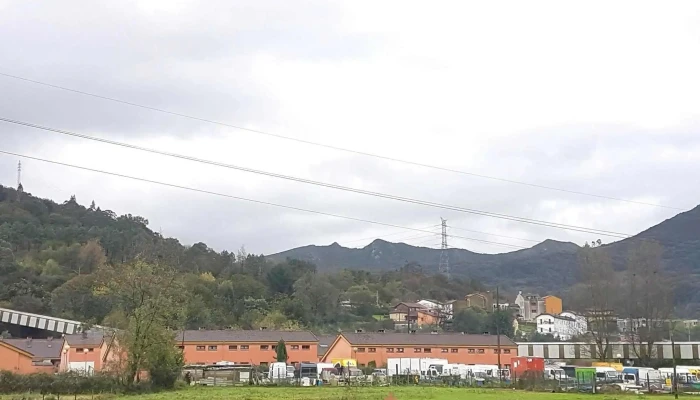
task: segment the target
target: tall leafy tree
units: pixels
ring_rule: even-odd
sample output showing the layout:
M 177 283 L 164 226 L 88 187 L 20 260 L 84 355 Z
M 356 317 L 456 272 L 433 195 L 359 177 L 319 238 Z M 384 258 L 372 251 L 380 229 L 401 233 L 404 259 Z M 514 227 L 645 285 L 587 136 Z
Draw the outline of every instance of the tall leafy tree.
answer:
M 182 329 L 185 299 L 181 280 L 173 269 L 165 266 L 138 261 L 134 263 L 103 271 L 103 284 L 99 291 L 112 298 L 120 317 L 111 321 L 122 329 L 118 335 L 118 343 L 127 357 L 123 364 L 125 383 L 130 384 L 138 380 L 140 370 L 148 370 L 152 375 L 156 375 L 164 382 L 170 382 L 169 378 L 182 364 L 182 358 L 177 355 L 179 351 L 176 347 L 174 330 Z

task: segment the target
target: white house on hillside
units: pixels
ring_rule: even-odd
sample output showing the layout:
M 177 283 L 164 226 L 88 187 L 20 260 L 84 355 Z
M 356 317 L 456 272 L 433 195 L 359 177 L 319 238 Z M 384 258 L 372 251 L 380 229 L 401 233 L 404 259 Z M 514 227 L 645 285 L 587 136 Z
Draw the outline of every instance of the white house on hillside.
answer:
M 425 307 L 430 310 L 438 312 L 444 315 L 446 319 L 452 319 L 453 313 L 453 309 L 454 301 L 449 301 L 444 303 L 435 300 L 425 299 L 423 300 L 419 300 L 417 303 Z
M 587 324 L 585 319 L 583 316 L 570 312 L 564 312 L 558 315 L 546 314 L 541 314 L 536 317 L 537 332 L 543 334 L 550 334 L 561 340 L 570 340 L 572 337 L 584 334 L 587 330 Z

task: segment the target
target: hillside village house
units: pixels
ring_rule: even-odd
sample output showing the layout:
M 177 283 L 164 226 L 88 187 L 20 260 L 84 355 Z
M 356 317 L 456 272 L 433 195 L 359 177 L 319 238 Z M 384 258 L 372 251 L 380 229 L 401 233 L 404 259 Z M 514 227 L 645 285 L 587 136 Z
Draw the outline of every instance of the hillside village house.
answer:
M 537 332 L 543 334 L 550 334 L 561 340 L 570 340 L 575 336 L 579 336 L 587 332 L 587 323 L 584 316 L 571 312 L 563 312 L 557 315 L 545 313 L 536 317 Z
M 356 359 L 359 366 L 367 366 L 373 361 L 377 367 L 386 367 L 388 358 L 445 358 L 451 363 L 478 364 L 498 364 L 497 339 L 496 335 L 442 334 L 381 333 L 380 333 L 341 333 L 329 348 L 322 360 L 324 362 L 330 362 L 334 359 Z M 501 364 L 505 367 L 510 366 L 512 357 L 517 357 L 517 345 L 509 338 L 501 335 Z
M 543 297 L 533 294 L 529 294 L 523 295 L 521 290 L 516 297 L 515 302 L 519 309 L 519 316 L 525 321 L 534 321 L 538 315 L 547 313 L 548 314 L 556 315 L 562 313 L 562 299 L 556 296 L 550 295 Z
M 544 312 L 555 315 L 563 313 L 563 304 L 562 299 L 556 296 L 551 295 L 547 295 L 542 298 L 544 305 Z
M 281 338 L 285 341 L 288 357 L 288 362 L 293 364 L 314 362 L 318 361 L 318 339 L 313 333 L 306 331 L 237 330 L 236 330 L 188 330 L 178 334 L 176 341 L 183 351 L 186 364 L 212 364 L 223 361 L 245 364 L 252 364 L 264 366 L 276 361 L 276 347 Z
M 0 340 L 0 370 L 24 374 L 42 372 L 51 374 L 57 372 L 61 357 L 62 339 L 4 339 Z
M 430 310 L 438 313 L 443 315 L 446 320 L 452 319 L 454 312 L 454 306 L 455 300 L 444 302 L 440 302 L 435 300 L 425 299 L 417 302 L 419 304 Z
M 396 328 L 406 327 L 409 326 L 412 328 L 427 325 L 437 325 L 440 321 L 440 316 L 438 312 L 429 309 L 418 303 L 402 302 L 393 307 L 389 315 L 390 319 L 394 322 Z
M 472 293 L 465 296 L 466 305 L 467 307 L 478 308 L 488 311 L 494 310 L 494 297 L 491 292 L 487 291 L 488 292 L 482 292 Z

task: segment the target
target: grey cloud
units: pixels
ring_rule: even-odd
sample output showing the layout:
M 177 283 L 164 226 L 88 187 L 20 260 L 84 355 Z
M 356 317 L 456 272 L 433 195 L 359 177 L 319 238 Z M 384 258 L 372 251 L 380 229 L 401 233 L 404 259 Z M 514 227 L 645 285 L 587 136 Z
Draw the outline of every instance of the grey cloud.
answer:
M 16 3 L 0 11 L 0 36 L 14 38 L 0 43 L 0 70 L 125 100 L 245 126 L 249 124 L 277 133 L 282 107 L 275 94 L 258 81 L 253 56 L 261 54 L 280 59 L 327 63 L 358 59 L 369 62 L 384 38 L 338 31 L 342 12 L 327 2 L 249 2 L 211 2 L 211 7 L 199 7 L 173 25 L 173 16 L 140 13 L 132 3 L 84 2 L 80 3 Z M 627 125 L 573 124 L 520 131 L 519 135 L 483 142 L 481 150 L 482 165 L 459 169 L 539 184 L 624 198 L 659 197 L 663 203 L 689 208 L 700 202 L 696 162 L 689 158 L 649 161 L 662 145 L 688 149 L 700 147 L 699 123 L 693 122 L 682 128 L 647 131 Z M 189 244 L 202 241 L 217 249 L 235 250 L 243 244 L 254 253 L 271 253 L 311 243 L 324 244 L 363 237 L 366 231 L 390 233 L 396 229 L 141 184 L 125 191 L 112 179 L 45 166 L 27 161 L 26 190 L 62 201 L 74 193 L 84 205 L 95 199 L 101 207 L 141 215 L 151 220 L 151 228 Z M 333 152 L 333 161 L 318 161 L 303 150 L 295 161 L 309 166 L 309 178 L 442 203 L 550 221 L 565 211 L 594 206 L 606 210 L 606 217 L 580 223 L 595 228 L 634 233 L 673 215 L 673 211 L 639 206 L 407 166 L 370 158 Z M 87 134 L 130 140 L 143 136 L 189 138 L 246 135 L 229 129 L 19 82 L 0 76 L 0 115 Z M 589 235 L 401 203 L 265 178 L 263 188 L 248 189 L 222 169 L 214 179 L 203 179 L 192 186 L 250 198 L 405 226 L 428 226 L 445 216 L 454 227 L 538 240 L 550 238 L 582 242 L 596 238 Z M 27 153 L 76 145 L 78 140 L 0 123 L 0 147 Z M 433 120 L 414 122 L 411 114 L 399 121 L 387 122 L 396 132 L 396 154 L 401 154 L 402 134 L 410 128 L 429 133 Z M 436 126 L 457 132 L 449 118 L 456 107 L 443 106 L 431 98 L 415 98 L 437 116 Z M 0 183 L 14 186 L 16 158 L 0 155 Z M 509 250 L 454 238 L 450 245 L 485 252 L 500 252 Z M 527 242 L 452 230 L 452 234 L 521 245 Z M 615 167 L 598 172 L 586 167 L 600 157 Z M 284 162 L 278 164 L 271 158 L 265 169 L 286 174 Z M 289 141 L 270 141 L 276 149 L 288 149 Z M 244 147 L 231 149 L 234 164 L 236 152 L 258 151 Z M 469 144 L 469 137 L 455 137 L 454 141 Z M 371 141 L 352 147 L 372 149 Z M 637 157 L 629 159 L 616 156 L 630 153 Z M 262 160 L 269 148 L 260 151 Z M 433 139 L 424 133 L 425 143 Z

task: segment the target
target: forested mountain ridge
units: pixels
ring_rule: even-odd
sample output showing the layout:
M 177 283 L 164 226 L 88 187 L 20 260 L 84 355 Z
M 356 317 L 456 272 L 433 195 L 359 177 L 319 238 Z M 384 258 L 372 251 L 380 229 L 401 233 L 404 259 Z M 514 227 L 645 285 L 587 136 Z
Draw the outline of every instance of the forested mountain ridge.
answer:
M 484 289 L 476 281 L 465 279 L 446 280 L 443 276 L 425 273 L 419 265 L 400 265 L 396 270 L 374 273 L 359 270 L 326 272 L 318 271 L 313 263 L 286 259 L 272 262 L 259 255 L 247 254 L 243 248 L 235 252 L 216 252 L 203 243 L 183 247 L 177 239 L 166 238 L 148 228 L 148 220 L 130 214 L 119 216 L 92 203 L 89 207 L 83 206 L 73 197 L 62 203 L 35 197 L 28 193 L 17 194 L 16 189 L 0 186 L 0 306 L 94 323 L 108 324 L 113 315 L 114 299 L 104 295 L 99 279 L 103 271 L 115 272 L 138 259 L 176 269 L 186 291 L 187 305 L 184 313 L 186 328 L 255 328 L 259 327 L 297 329 L 302 327 L 331 332 L 341 328 L 389 329 L 386 321 L 376 321 L 372 315 L 388 313 L 388 305 L 401 300 L 416 300 L 423 297 L 445 300 L 461 297 L 471 291 Z M 354 305 L 350 308 L 341 305 L 348 300 Z
M 113 308 L 109 298 L 97 295 L 96 276 L 105 265 L 115 268 L 138 259 L 170 266 L 180 272 L 188 295 L 187 328 L 260 327 L 310 327 L 331 331 L 341 327 L 373 329 L 382 326 L 371 316 L 387 312 L 389 305 L 398 301 L 425 298 L 444 300 L 459 298 L 470 292 L 499 286 L 505 295 L 527 290 L 564 295 L 578 282 L 578 245 L 548 240 L 531 248 L 502 254 L 481 254 L 459 249 L 449 249 L 453 280 L 436 274 L 440 251 L 378 240 L 361 249 L 347 249 L 335 243 L 330 246 L 308 246 L 269 256 L 247 254 L 245 250 L 216 252 L 203 243 L 185 246 L 175 239 L 163 237 L 149 228 L 147 219 L 127 214 L 119 216 L 94 204 L 84 207 L 74 197 L 60 204 L 24 193 L 19 197 L 15 189 L 0 186 L 0 306 L 103 324 Z M 676 306 L 687 315 L 695 315 L 700 303 L 700 222 L 700 207 L 676 216 L 629 239 L 602 246 L 618 271 L 625 268 L 630 250 L 639 240 L 656 240 L 664 247 L 663 262 L 668 274 L 676 279 Z M 349 308 L 340 304 L 347 300 L 356 306 Z
M 449 249 L 451 271 L 453 275 L 475 279 L 489 285 L 499 285 L 513 292 L 519 289 L 561 294 L 577 282 L 578 254 L 579 246 L 570 243 L 547 240 L 528 249 L 499 254 L 480 254 L 460 249 Z M 631 248 L 642 240 L 652 240 L 658 242 L 664 250 L 662 260 L 668 273 L 679 279 L 676 291 L 678 301 L 693 304 L 700 304 L 700 292 L 693 290 L 692 286 L 700 283 L 700 206 L 677 215 L 630 238 L 604 245 L 602 249 L 611 257 L 615 269 L 620 270 L 625 268 Z M 282 260 L 289 258 L 313 262 L 322 270 L 335 270 L 347 268 L 378 270 L 390 270 L 406 262 L 417 262 L 427 271 L 437 271 L 440 250 L 375 240 L 364 248 L 358 249 L 346 248 L 335 243 L 329 246 L 306 246 L 267 256 L 268 260 Z

